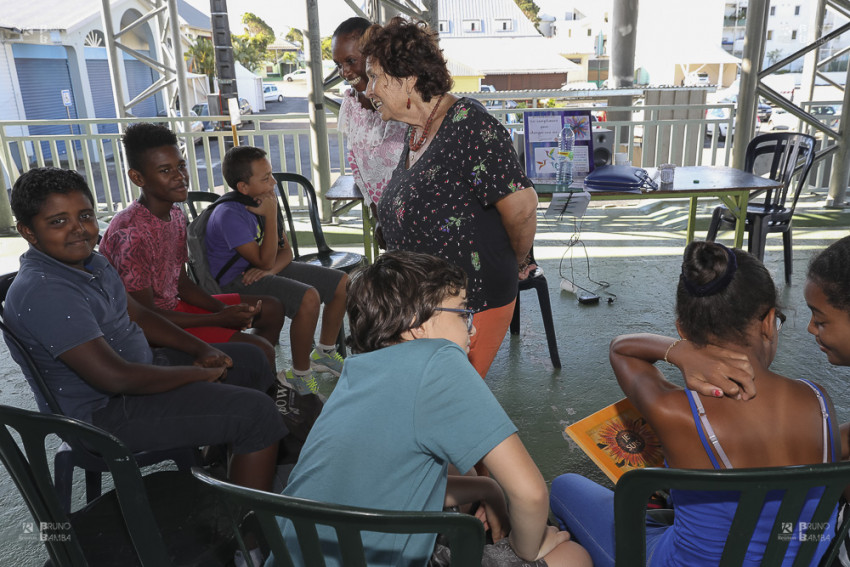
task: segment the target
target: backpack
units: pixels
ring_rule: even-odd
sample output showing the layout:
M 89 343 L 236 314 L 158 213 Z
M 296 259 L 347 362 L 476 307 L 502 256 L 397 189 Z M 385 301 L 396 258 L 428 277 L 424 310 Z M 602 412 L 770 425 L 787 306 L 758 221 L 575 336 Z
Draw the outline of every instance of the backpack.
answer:
M 222 196 L 203 210 L 199 216 L 190 222 L 187 228 L 187 238 L 189 275 L 203 290 L 212 295 L 223 293 L 219 283 L 220 279 L 241 256 L 236 252 L 215 276 L 211 274 L 206 254 L 206 227 L 213 209 L 221 203 L 241 200 L 231 192 Z

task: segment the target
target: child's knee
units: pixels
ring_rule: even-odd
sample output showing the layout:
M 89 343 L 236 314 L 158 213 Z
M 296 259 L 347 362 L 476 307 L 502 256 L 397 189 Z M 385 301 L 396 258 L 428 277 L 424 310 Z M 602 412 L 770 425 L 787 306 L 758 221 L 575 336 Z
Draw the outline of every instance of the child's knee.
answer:
M 262 298 L 262 305 L 260 315 L 264 325 L 280 324 L 282 327 L 285 316 L 285 310 L 281 301 L 274 297 L 268 296 Z
M 317 316 L 321 305 L 321 299 L 318 292 L 315 288 L 310 288 L 305 293 L 302 299 L 299 309 L 299 314 L 303 313 L 305 314 L 313 314 Z

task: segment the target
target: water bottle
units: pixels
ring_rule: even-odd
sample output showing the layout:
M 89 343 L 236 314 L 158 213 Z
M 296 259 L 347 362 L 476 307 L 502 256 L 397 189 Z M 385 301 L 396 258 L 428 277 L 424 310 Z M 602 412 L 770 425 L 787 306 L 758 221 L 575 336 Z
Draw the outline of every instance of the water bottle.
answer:
M 558 151 L 557 174 L 557 186 L 559 190 L 567 190 L 573 181 L 572 171 L 573 149 L 575 139 L 575 135 L 573 130 L 569 124 L 566 124 L 560 134 L 558 140 L 559 146 Z

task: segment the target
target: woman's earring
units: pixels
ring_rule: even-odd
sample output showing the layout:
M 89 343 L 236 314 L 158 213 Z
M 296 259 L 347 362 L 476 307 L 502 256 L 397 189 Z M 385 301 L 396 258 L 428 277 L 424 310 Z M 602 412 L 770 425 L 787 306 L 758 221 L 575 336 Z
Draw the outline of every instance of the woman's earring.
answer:
M 408 97 L 406 105 L 406 108 L 409 109 L 411 108 L 411 101 L 409 97 Z

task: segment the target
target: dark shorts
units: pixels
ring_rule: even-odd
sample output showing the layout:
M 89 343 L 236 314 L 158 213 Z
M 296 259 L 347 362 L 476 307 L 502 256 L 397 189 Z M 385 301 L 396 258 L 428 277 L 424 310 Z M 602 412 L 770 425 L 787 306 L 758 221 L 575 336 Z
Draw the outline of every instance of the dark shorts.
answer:
M 340 270 L 294 261 L 274 276 L 267 276 L 252 284 L 247 286 L 242 283 L 241 276 L 221 287 L 223 291 L 233 293 L 271 296 L 277 298 L 285 308 L 286 316 L 292 319 L 298 311 L 305 293 L 312 288 L 316 289 L 322 303 L 326 304 L 332 300 L 341 280 L 345 274 Z
M 106 406 L 94 412 L 92 419 L 93 424 L 112 433 L 121 440 L 133 451 L 166 449 L 182 447 L 228 444 L 235 455 L 258 451 L 278 442 L 287 432 L 273 399 L 266 392 L 276 380 L 266 357 L 257 346 L 241 343 L 227 343 L 214 345 L 233 359 L 234 367 L 229 370 L 224 383 L 201 382 L 185 385 L 167 392 L 145 395 L 118 395 L 113 397 Z M 155 364 L 164 366 L 191 365 L 194 360 L 190 355 L 170 349 L 155 349 Z
M 510 546 L 508 538 L 505 538 L 494 544 L 485 545 L 481 565 L 483 567 L 547 567 L 546 561 L 542 559 L 532 562 L 526 561 L 518 557 Z M 435 547 L 435 551 L 430 559 L 427 567 L 446 567 L 450 565 L 450 553 L 449 548 L 437 542 Z

